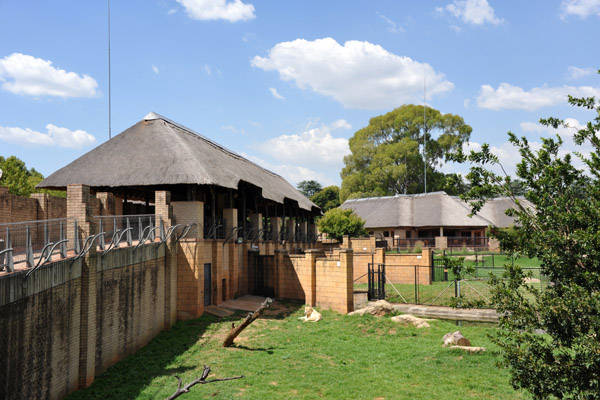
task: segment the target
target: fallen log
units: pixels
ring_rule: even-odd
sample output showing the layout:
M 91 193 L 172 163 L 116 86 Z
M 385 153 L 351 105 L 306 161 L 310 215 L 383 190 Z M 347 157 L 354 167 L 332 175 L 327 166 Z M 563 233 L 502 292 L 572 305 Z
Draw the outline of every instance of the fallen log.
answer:
M 232 328 L 223 343 L 223 347 L 230 347 L 233 343 L 235 338 L 248 326 L 255 320 L 263 313 L 265 309 L 269 308 L 273 300 L 271 298 L 267 298 L 256 311 L 248 313 L 245 319 L 236 327 L 232 323 Z
M 165 400 L 171 400 L 176 398 L 190 391 L 190 388 L 197 384 L 204 384 L 216 382 L 223 381 L 238 379 L 244 378 L 242 376 L 238 376 L 226 378 L 207 380 L 206 379 L 211 371 L 210 367 L 205 365 L 201 377 L 197 378 L 184 386 L 182 380 L 177 376 L 175 376 L 179 381 L 177 390 L 170 396 Z
M 453 333 L 448 333 L 444 335 L 443 339 L 442 339 L 444 343 L 443 346 L 446 347 L 450 345 L 467 346 L 471 346 L 471 342 L 466 338 L 464 337 L 460 331 L 457 331 Z
M 453 349 L 457 349 L 473 353 L 485 352 L 487 350 L 483 347 L 471 346 L 465 346 L 453 345 L 448 348 Z

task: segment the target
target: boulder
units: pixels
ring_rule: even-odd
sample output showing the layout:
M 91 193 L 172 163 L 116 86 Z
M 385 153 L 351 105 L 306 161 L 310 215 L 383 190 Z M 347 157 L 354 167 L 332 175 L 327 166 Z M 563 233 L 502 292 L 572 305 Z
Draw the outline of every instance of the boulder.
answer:
M 392 317 L 391 320 L 395 322 L 401 323 L 405 325 L 409 325 L 409 324 L 413 325 L 418 328 L 430 327 L 430 325 L 427 321 L 427 320 L 419 318 L 409 314 L 404 314 L 406 315 L 400 315 Z
M 363 315 L 367 313 L 376 316 L 381 316 L 388 315 L 394 311 L 393 305 L 388 302 L 384 300 L 378 300 L 380 301 L 372 302 L 368 303 L 366 307 L 359 310 L 353 311 L 347 315 Z

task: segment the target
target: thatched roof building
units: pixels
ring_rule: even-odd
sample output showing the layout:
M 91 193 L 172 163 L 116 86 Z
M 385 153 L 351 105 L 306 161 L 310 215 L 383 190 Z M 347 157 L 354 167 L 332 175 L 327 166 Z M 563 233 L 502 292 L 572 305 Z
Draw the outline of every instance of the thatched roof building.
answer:
M 187 193 L 186 185 L 213 185 L 223 188 L 237 190 L 244 185 L 254 186 L 263 198 L 281 204 L 287 201 L 295 202 L 299 208 L 308 211 L 319 212 L 318 207 L 280 176 L 267 170 L 187 128 L 155 113 L 151 112 L 141 121 L 52 174 L 40 183 L 37 187 L 49 189 L 65 189 L 68 184 L 85 184 L 97 190 L 108 190 L 116 193 L 128 191 L 129 198 L 144 197 L 141 193 L 146 189 L 152 191 L 159 187 L 170 187 L 176 197 L 178 192 Z
M 385 197 L 366 198 L 347 200 L 340 207 L 344 209 L 353 209 L 357 215 L 365 220 L 365 228 L 380 237 L 388 240 L 391 246 L 410 245 L 419 239 L 427 245 L 433 245 L 436 236 L 443 236 L 448 237 L 448 243 L 458 245 L 478 244 L 487 245 L 486 234 L 488 227 L 507 227 L 514 224 L 514 220 L 505 214 L 506 210 L 515 206 L 514 202 L 508 198 L 498 198 L 489 200 L 477 215 L 469 216 L 471 210 L 469 206 L 458 197 L 448 195 L 443 191 L 424 194 L 400 195 Z M 530 208 L 529 203 L 523 198 L 525 205 Z

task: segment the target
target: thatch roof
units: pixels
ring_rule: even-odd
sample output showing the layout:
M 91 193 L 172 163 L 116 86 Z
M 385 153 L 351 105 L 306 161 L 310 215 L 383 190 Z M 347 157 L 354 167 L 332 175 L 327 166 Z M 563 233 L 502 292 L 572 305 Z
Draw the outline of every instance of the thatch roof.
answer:
M 514 203 L 509 198 L 500 198 L 489 200 L 477 215 L 469 217 L 471 210 L 467 204 L 457 197 L 448 195 L 443 191 L 424 194 L 404 195 L 346 200 L 340 207 L 344 209 L 353 209 L 355 213 L 366 221 L 365 228 L 416 227 L 485 227 L 489 226 L 506 227 L 514 224 L 513 218 L 506 216 L 505 210 L 514 207 Z
M 297 202 L 300 208 L 311 211 L 319 208 L 280 176 L 267 170 L 187 128 L 157 114 L 151 112 L 141 121 L 52 174 L 40 183 L 37 187 L 52 189 L 63 189 L 70 184 L 84 184 L 93 187 L 129 187 L 186 184 L 215 185 L 236 190 L 241 181 L 249 183 L 262 189 L 262 197 L 282 204 L 286 198 Z

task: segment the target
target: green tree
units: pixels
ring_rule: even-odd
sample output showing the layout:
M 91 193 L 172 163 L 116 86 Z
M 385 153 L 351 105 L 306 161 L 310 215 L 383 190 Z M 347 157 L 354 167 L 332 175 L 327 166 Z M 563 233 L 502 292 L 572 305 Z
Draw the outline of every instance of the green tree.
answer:
M 340 205 L 340 201 L 339 192 L 340 190 L 338 186 L 333 185 L 324 188 L 310 198 L 316 205 L 320 207 L 323 212 L 325 212 Z
M 59 197 L 66 197 L 66 192 L 41 189 L 36 189 L 36 185 L 41 182 L 44 178 L 42 174 L 33 168 L 28 170 L 24 162 L 15 156 L 11 156 L 7 158 L 0 156 L 0 168 L 3 172 L 3 176 L 0 179 L 0 185 L 8 188 L 10 193 L 15 195 L 28 197 L 33 193 L 47 193 Z
M 314 180 L 303 180 L 297 184 L 297 189 L 307 197 L 310 198 L 315 194 L 321 190 L 322 190 L 322 185 L 318 182 Z
M 508 213 L 516 218 L 516 229 L 499 230 L 496 234 L 503 250 L 540 259 L 542 274 L 550 283 L 541 290 L 530 283 L 531 275 L 518 266 L 507 265 L 503 279 L 493 278 L 493 298 L 500 315 L 498 334 L 495 340 L 503 351 L 502 365 L 510 369 L 512 386 L 529 390 L 535 398 L 600 399 L 600 132 L 600 105 L 592 98 L 569 98 L 570 104 L 595 111 L 595 119 L 582 129 L 573 129 L 576 145 L 586 144 L 592 148 L 587 157 L 578 152 L 575 156 L 582 160 L 587 170 L 578 169 L 573 166 L 573 156 L 561 150 L 562 141 L 560 137 L 542 139 L 542 148 L 534 150 L 525 138 L 518 138 L 509 131 L 509 140 L 520 153 L 521 159 L 515 172 L 526 188 L 525 197 L 534 207 L 529 206 L 516 197 L 512 177 L 491 172 L 491 167 L 500 165 L 499 160 L 485 144 L 479 152 L 472 152 L 467 156 L 460 154 L 456 160 L 467 159 L 473 164 L 467 177 L 473 186 L 465 199 L 470 201 L 474 212 L 479 211 L 487 199 L 501 195 L 511 197 L 517 206 Z M 539 121 L 544 125 L 556 128 L 565 125 L 561 120 L 550 118 Z
M 384 115 L 371 118 L 368 126 L 357 131 L 349 141 L 351 154 L 344 158 L 345 166 L 341 172 L 342 184 L 340 195 L 342 201 L 351 198 L 378 196 L 424 192 L 423 174 L 424 163 L 421 151 L 423 140 L 423 132 L 426 132 L 427 143 L 426 147 L 428 191 L 443 190 L 446 183 L 445 175 L 435 170 L 449 153 L 456 151 L 469 139 L 472 129 L 459 115 L 443 114 L 433 108 L 414 105 L 404 105 Z
M 331 238 L 341 241 L 344 235 L 348 235 L 352 237 L 364 236 L 366 233 L 364 226 L 365 221 L 359 217 L 350 209 L 333 208 L 326 212 L 323 217 L 319 219 L 318 226 L 320 231 L 326 233 Z
M 7 187 L 10 193 L 20 196 L 28 196 L 34 191 L 28 180 L 30 175 L 26 167 L 24 162 L 15 156 L 11 156 L 5 159 L 4 157 L 0 156 L 0 168 L 3 172 L 2 178 L 0 178 L 0 185 Z

